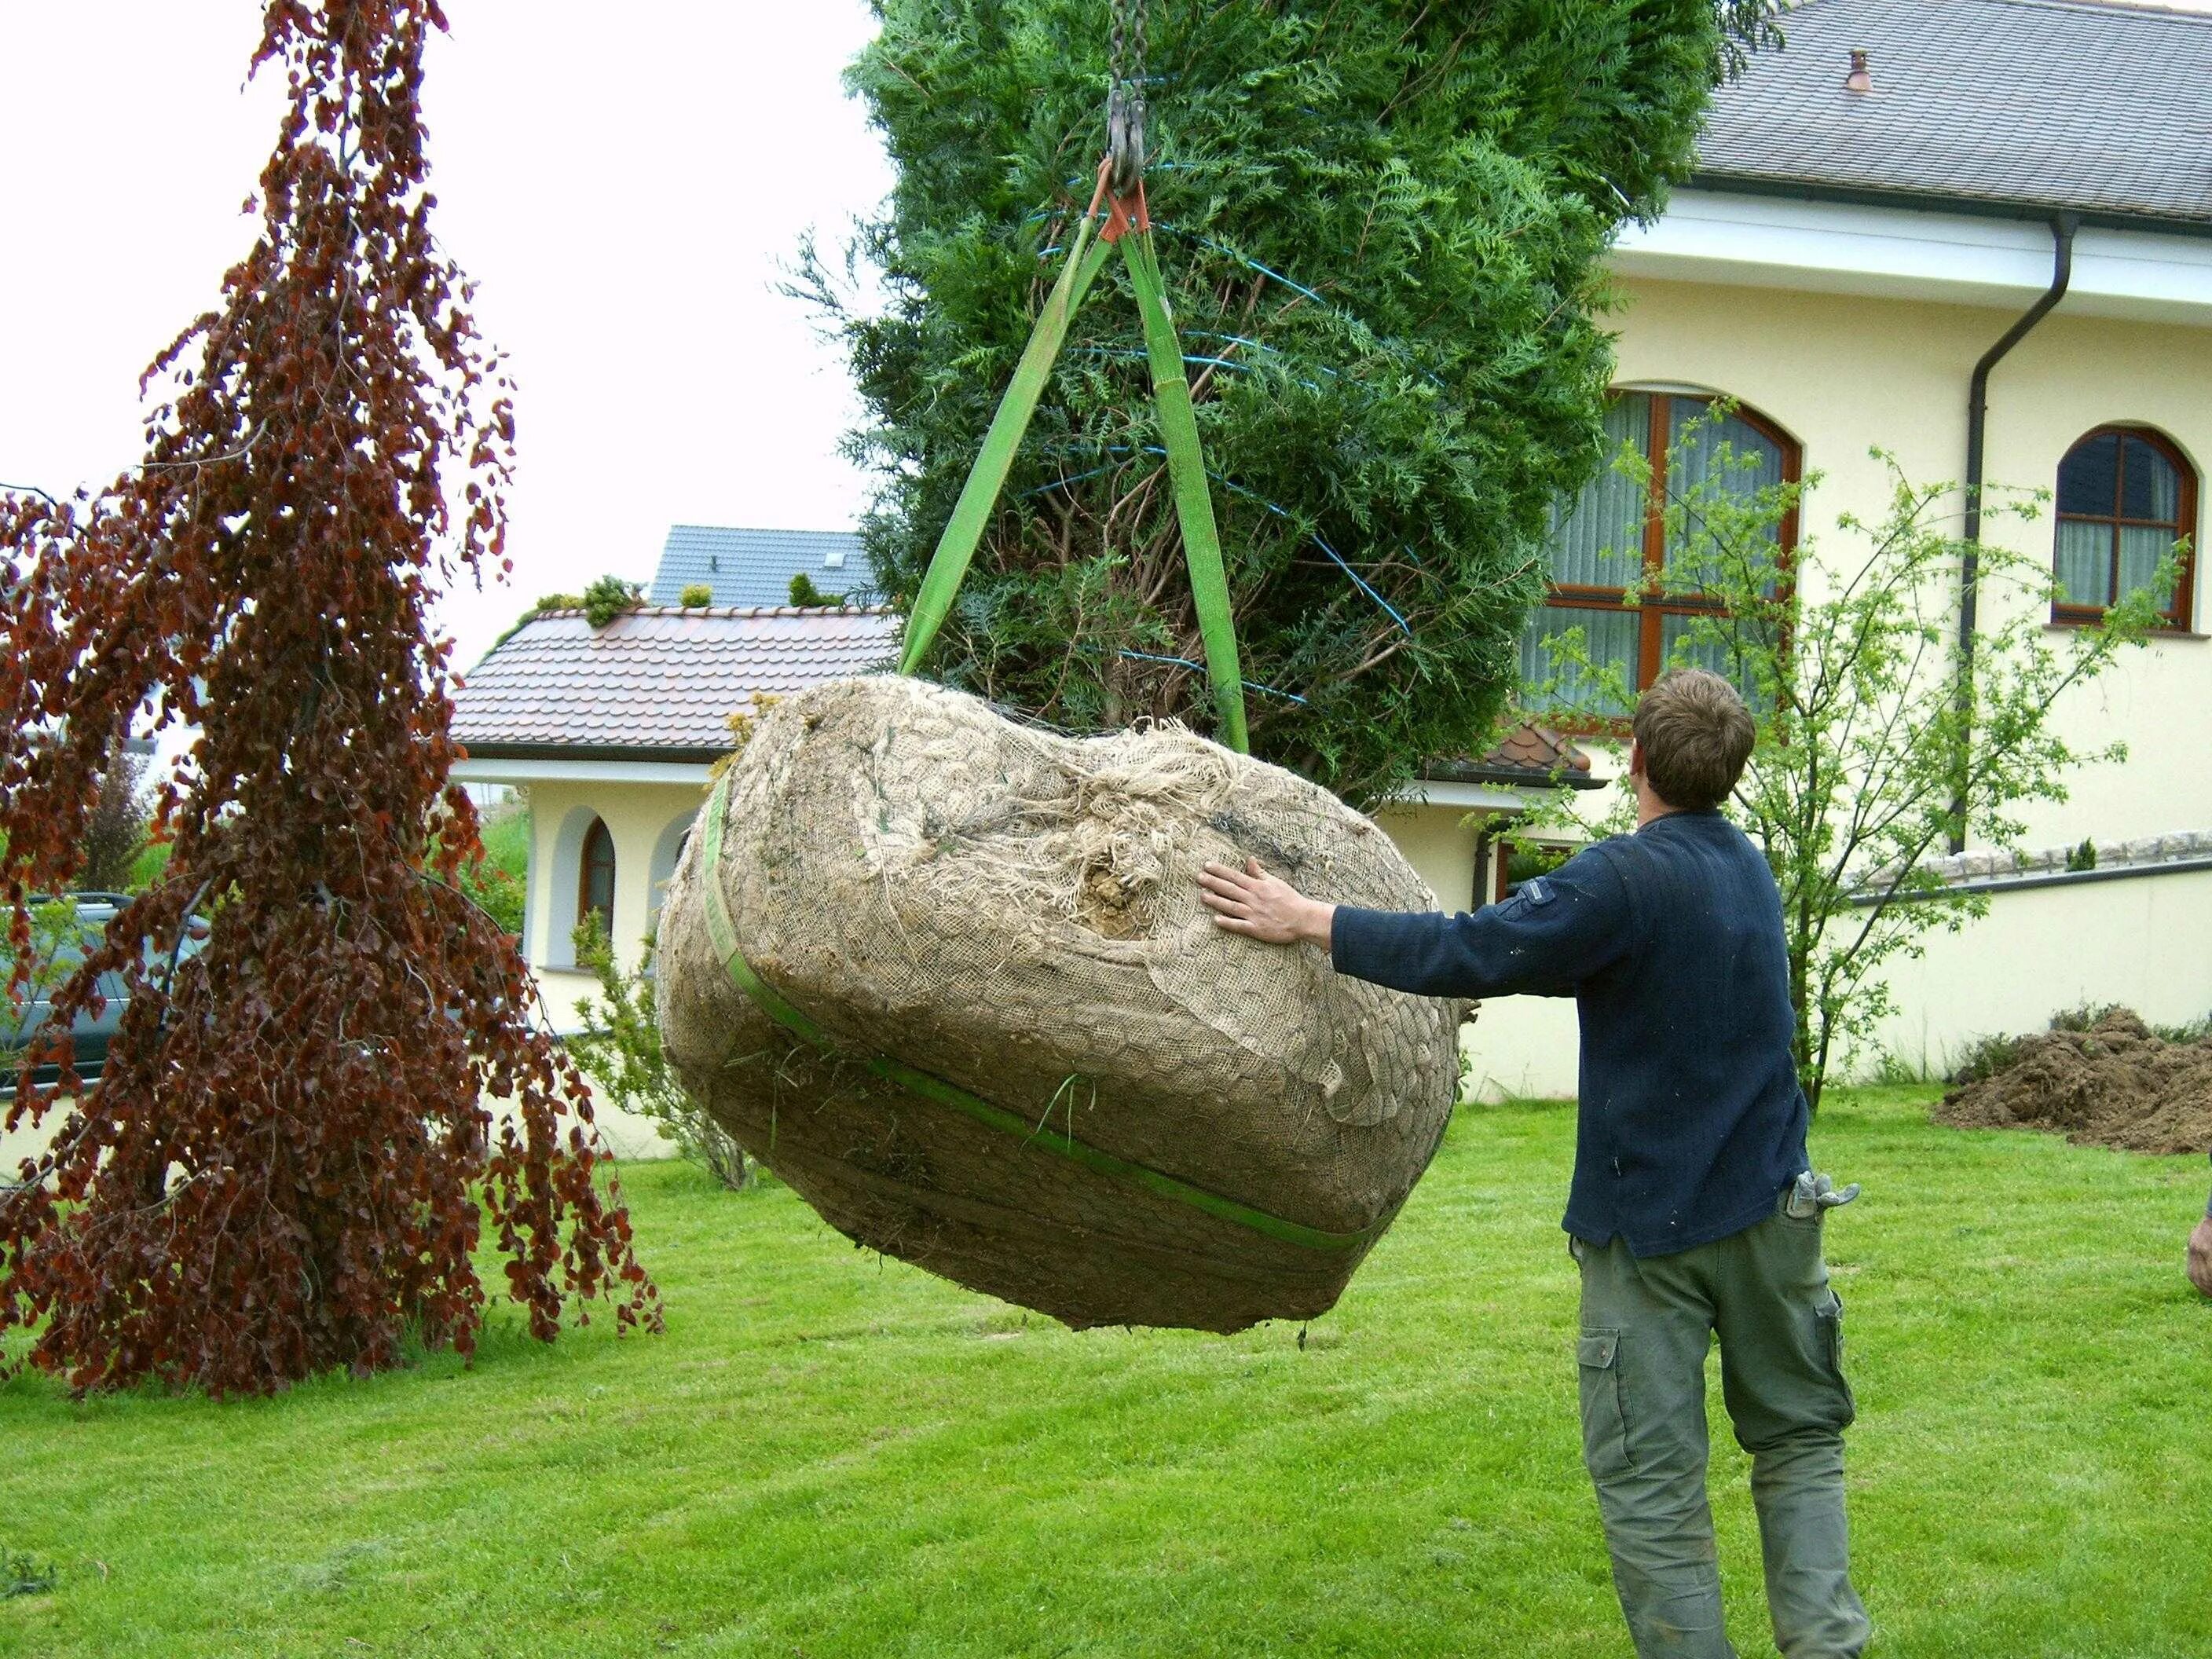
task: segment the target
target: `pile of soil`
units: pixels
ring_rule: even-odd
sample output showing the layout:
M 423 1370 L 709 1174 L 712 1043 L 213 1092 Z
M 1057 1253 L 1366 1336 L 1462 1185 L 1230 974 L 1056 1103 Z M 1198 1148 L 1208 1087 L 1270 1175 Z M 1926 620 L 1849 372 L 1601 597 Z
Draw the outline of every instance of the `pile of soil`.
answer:
M 1990 1076 L 1948 1091 L 1934 1114 L 1936 1121 L 1957 1127 L 2024 1127 L 2060 1132 L 2077 1144 L 2164 1154 L 2212 1151 L 2212 1036 L 2188 1043 L 2170 1043 L 2152 1032 L 2133 1012 L 2116 1008 L 2087 1030 L 2055 1030 L 2020 1040 L 2013 1062 Z

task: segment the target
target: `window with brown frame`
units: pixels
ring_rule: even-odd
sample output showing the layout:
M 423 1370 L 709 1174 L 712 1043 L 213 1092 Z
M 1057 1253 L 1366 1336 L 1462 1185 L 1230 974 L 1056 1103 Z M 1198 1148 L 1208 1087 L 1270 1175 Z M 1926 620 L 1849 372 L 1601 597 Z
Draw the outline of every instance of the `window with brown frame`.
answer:
M 612 929 L 616 866 L 615 852 L 610 834 L 602 819 L 595 818 L 585 836 L 579 872 L 578 922 L 595 915 L 611 937 Z
M 2069 449 L 2058 467 L 2054 574 L 2059 589 L 2051 609 L 2055 623 L 2080 624 L 2099 622 L 2111 604 L 2148 586 L 2176 543 L 2194 536 L 2197 490 L 2194 472 L 2176 447 L 2154 429 L 2108 425 L 2089 432 Z M 2161 610 L 2172 627 L 2189 629 L 2194 568 L 2193 540 Z
M 1544 642 L 1579 626 L 1592 664 L 1617 668 L 1632 693 L 1649 686 L 1681 646 L 1695 616 L 1717 614 L 1717 605 L 1692 590 L 1668 590 L 1665 577 L 1682 550 L 1672 544 L 1664 514 L 1668 499 L 1715 483 L 1747 495 L 1800 478 L 1798 447 L 1770 422 L 1740 405 L 1717 414 L 1711 397 L 1690 393 L 1631 391 L 1615 394 L 1605 415 L 1608 459 L 1631 447 L 1650 464 L 1648 488 L 1609 465 L 1555 514 L 1549 548 L 1551 583 L 1547 602 L 1530 614 L 1522 634 L 1520 665 L 1523 687 L 1543 686 L 1564 668 Z M 1570 671 L 1553 698 L 1523 694 L 1532 712 L 1565 704 L 1624 718 L 1630 711 Z M 1795 548 L 1797 527 L 1794 511 L 1776 529 L 1784 560 Z M 1632 605 L 1629 595 L 1646 585 L 1656 589 Z M 1734 465 L 1721 465 L 1724 445 Z

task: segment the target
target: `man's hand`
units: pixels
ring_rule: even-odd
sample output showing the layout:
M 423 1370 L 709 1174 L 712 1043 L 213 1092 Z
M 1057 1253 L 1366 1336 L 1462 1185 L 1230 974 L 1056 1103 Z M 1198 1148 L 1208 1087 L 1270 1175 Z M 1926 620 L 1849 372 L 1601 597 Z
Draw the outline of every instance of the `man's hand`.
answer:
M 1204 902 L 1213 911 L 1217 927 L 1273 945 L 1310 943 L 1328 949 L 1335 905 L 1304 897 L 1287 883 L 1264 872 L 1255 858 L 1242 872 L 1224 865 L 1207 863 L 1199 878 Z
M 2190 1237 L 2187 1249 L 2187 1273 L 2191 1282 L 2200 1292 L 2212 1297 L 2212 1215 L 2200 1221 Z

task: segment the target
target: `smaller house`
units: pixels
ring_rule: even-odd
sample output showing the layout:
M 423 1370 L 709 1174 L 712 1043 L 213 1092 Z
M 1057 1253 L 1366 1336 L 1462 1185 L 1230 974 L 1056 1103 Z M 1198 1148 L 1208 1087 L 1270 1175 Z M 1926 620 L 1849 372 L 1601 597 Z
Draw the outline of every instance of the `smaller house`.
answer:
M 453 775 L 463 782 L 517 785 L 526 789 L 532 823 L 523 950 L 561 1029 L 570 1027 L 577 1000 L 594 988 L 576 967 L 573 933 L 587 913 L 600 916 L 622 958 L 634 963 L 653 923 L 687 830 L 702 803 L 713 762 L 731 748 L 730 716 L 748 711 L 758 698 L 887 666 L 895 648 L 897 620 L 881 608 L 723 603 L 723 595 L 788 591 L 791 575 L 802 571 L 820 586 L 849 568 L 860 579 L 869 574 L 852 536 L 675 527 L 650 592 L 656 600 L 594 629 L 580 610 L 549 611 L 530 617 L 469 672 L 458 695 L 453 732 L 468 753 Z M 692 608 L 658 602 L 659 594 L 702 582 L 716 587 L 715 605 Z

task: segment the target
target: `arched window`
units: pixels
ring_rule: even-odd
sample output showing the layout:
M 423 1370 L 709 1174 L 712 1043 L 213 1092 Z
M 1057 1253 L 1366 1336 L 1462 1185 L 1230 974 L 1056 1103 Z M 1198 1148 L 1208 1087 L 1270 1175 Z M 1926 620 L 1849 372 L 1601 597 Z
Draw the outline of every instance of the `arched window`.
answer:
M 2179 450 L 2162 435 L 2148 428 L 2110 425 L 2090 433 L 2074 445 L 2059 465 L 2054 573 L 2060 591 L 2054 600 L 2053 619 L 2062 623 L 2094 623 L 2117 600 L 2147 586 L 2177 541 L 2194 536 L 2197 479 Z M 2193 544 L 2160 608 L 2172 627 L 2187 629 L 2194 572 Z
M 1521 672 L 1524 687 L 1540 688 L 1559 671 L 1544 641 L 1579 626 L 1593 664 L 1617 668 L 1632 694 L 1650 685 L 1677 651 L 1697 614 L 1714 615 L 1718 605 L 1692 589 L 1668 589 L 1666 576 L 1680 551 L 1666 522 L 1666 506 L 1701 488 L 1719 487 L 1747 495 L 1798 480 L 1801 463 L 1797 447 L 1778 428 L 1747 409 L 1716 411 L 1712 396 L 1691 392 L 1628 391 L 1613 395 L 1605 412 L 1607 465 L 1572 501 L 1556 508 L 1549 544 L 1550 589 L 1547 603 L 1530 614 L 1521 642 Z M 1595 686 L 1566 684 L 1551 701 L 1626 716 L 1627 707 L 1609 707 Z M 1643 457 L 1650 469 L 1644 488 L 1610 464 L 1625 447 Z M 1794 511 L 1773 528 L 1784 558 L 1795 548 L 1796 528 Z M 1629 602 L 1640 586 L 1648 589 L 1640 605 Z M 1547 701 L 1532 691 L 1527 701 L 1540 709 Z M 1720 466 L 1723 445 L 1735 464 Z
M 665 827 L 654 848 L 649 869 L 648 924 L 657 929 L 658 918 L 665 899 L 667 886 L 681 859 L 685 840 L 696 817 L 696 809 L 688 809 Z
M 611 938 L 612 933 L 616 866 L 615 852 L 611 835 L 603 821 L 595 817 L 585 835 L 580 863 L 577 912 L 579 923 L 593 915 Z

